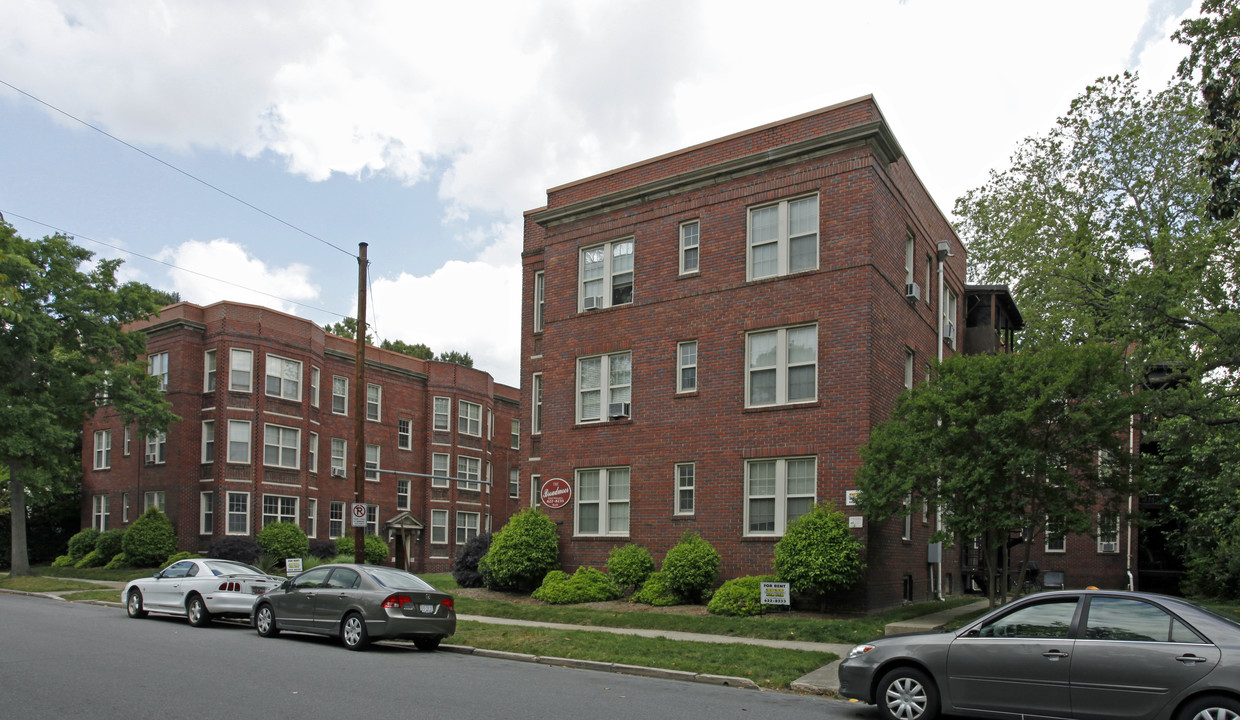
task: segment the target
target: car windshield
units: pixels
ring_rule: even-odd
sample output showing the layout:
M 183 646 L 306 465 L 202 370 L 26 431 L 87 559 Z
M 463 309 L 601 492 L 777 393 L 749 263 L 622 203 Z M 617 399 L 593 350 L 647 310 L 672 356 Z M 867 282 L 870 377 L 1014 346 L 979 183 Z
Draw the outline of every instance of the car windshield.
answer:
M 266 575 L 262 571 L 255 567 L 243 563 L 232 561 L 214 560 L 210 560 L 203 563 L 215 576 L 226 575 Z
M 434 591 L 435 588 L 416 576 L 402 571 L 386 568 L 370 567 L 365 569 L 369 576 L 382 586 L 392 589 L 409 589 L 427 591 Z

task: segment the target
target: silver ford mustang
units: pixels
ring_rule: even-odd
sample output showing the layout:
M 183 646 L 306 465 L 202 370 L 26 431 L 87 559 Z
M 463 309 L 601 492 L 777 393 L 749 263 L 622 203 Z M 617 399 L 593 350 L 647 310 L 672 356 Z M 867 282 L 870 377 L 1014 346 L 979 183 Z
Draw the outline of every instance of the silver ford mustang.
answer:
M 141 578 L 131 581 L 124 587 L 122 594 L 129 616 L 135 618 L 146 617 L 149 612 L 186 616 L 192 626 L 200 627 L 209 624 L 214 617 L 249 617 L 256 600 L 261 594 L 278 586 L 284 579 L 265 574 L 259 569 L 244 563 L 219 559 L 187 559 L 176 562 L 149 578 Z
M 838 669 L 842 696 L 877 705 L 882 717 L 894 720 L 931 720 L 941 713 L 971 717 L 1175 720 L 1240 720 L 1240 625 L 1183 599 L 1151 594 L 1092 590 L 1037 593 L 998 609 L 957 631 L 886 637 L 853 648 Z

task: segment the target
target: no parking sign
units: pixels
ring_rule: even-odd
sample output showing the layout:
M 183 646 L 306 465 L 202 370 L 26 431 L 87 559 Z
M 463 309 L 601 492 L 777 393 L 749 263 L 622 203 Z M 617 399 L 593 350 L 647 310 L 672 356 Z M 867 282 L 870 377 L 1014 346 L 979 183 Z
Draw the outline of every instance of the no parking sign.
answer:
M 353 503 L 351 506 L 351 519 L 352 517 L 351 527 L 365 527 L 367 518 L 367 506 L 363 503 Z

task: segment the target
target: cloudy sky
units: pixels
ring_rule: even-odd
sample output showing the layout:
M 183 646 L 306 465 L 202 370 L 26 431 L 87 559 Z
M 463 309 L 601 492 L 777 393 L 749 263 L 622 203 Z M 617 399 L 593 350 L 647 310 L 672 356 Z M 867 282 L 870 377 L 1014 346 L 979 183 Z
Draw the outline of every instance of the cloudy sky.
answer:
M 1148 87 L 1162 87 L 1184 50 L 1167 38 L 1182 18 L 1197 15 L 1196 0 L 765 0 L 476 0 L 469 2 L 395 0 L 4 0 L 0 5 L 0 212 L 27 238 L 65 231 L 98 255 L 124 258 L 123 274 L 204 305 L 226 299 L 266 305 L 325 324 L 356 313 L 357 243 L 369 243 L 372 330 L 378 336 L 468 353 L 500 382 L 519 382 L 521 212 L 544 205 L 547 188 L 680 148 L 867 94 L 874 94 L 912 164 L 944 212 L 1006 161 L 1020 139 L 1046 131 L 1092 79 L 1126 70 L 1139 71 Z

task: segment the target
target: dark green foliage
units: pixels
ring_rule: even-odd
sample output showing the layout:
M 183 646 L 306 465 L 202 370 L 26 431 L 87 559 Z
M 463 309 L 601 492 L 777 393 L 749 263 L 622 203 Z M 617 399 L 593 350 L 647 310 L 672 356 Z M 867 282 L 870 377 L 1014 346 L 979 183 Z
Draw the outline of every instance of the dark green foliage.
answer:
M 763 576 L 746 576 L 729 580 L 716 590 L 707 606 L 708 611 L 713 614 L 742 617 L 758 615 L 768 611 L 769 607 L 761 604 L 761 583 L 776 581 L 776 576 L 765 575 Z
M 582 566 L 578 568 L 571 577 L 559 569 L 548 572 L 539 588 L 532 593 L 533 598 L 552 604 L 566 604 L 610 601 L 618 598 L 623 594 L 608 575 L 597 569 Z
M 214 540 L 207 549 L 206 557 L 230 560 L 253 565 L 257 563 L 261 550 L 260 546 L 252 538 L 246 537 L 227 536 Z
M 74 567 L 79 568 L 89 568 L 100 567 L 106 564 L 110 558 L 103 556 L 97 549 L 90 552 L 75 563 Z
M 387 562 L 389 557 L 389 549 L 385 542 L 376 534 L 366 534 L 363 543 L 364 561 L 369 564 L 381 565 Z M 352 562 L 355 558 L 355 544 L 352 534 L 339 537 L 336 541 L 336 547 L 339 555 L 347 556 L 346 562 Z
M 482 587 L 484 583 L 481 574 L 478 569 L 478 564 L 488 551 L 491 545 L 493 537 L 493 533 L 480 533 L 467 541 L 459 551 L 451 566 L 451 572 L 454 579 L 460 587 L 469 588 Z
M 95 549 L 98 539 L 101 534 L 99 531 L 93 528 L 85 528 L 71 537 L 68 543 L 68 555 L 76 562 L 80 560 L 90 552 Z
M 716 581 L 721 558 L 717 550 L 699 535 L 695 533 L 686 533 L 678 544 L 669 550 L 663 561 L 661 570 L 666 579 L 667 587 L 690 603 L 697 603 Z
M 850 587 L 860 579 L 863 567 L 860 544 L 849 528 L 846 515 L 829 504 L 819 504 L 808 513 L 793 521 L 775 547 L 774 565 L 779 579 L 790 584 L 792 591 L 808 594 L 821 594 Z
M 109 562 L 104 567 L 103 569 L 112 570 L 132 567 L 132 563 L 130 563 L 125 555 L 121 552 L 113 556 Z
M 152 506 L 125 531 L 122 544 L 124 553 L 136 567 L 151 567 L 160 565 L 170 555 L 176 551 L 176 537 L 174 529 L 168 517 L 156 507 Z
M 107 561 L 123 551 L 123 538 L 125 533 L 124 529 L 117 528 L 101 533 L 98 538 L 95 545 L 95 550 Z
M 641 586 L 655 569 L 655 562 L 647 549 L 638 545 L 630 543 L 623 546 L 615 548 L 609 553 L 606 565 L 607 571 L 614 583 L 621 588 L 635 589 Z
M 261 529 L 257 537 L 257 542 L 264 552 L 276 561 L 281 562 L 289 558 L 304 558 L 308 553 L 308 540 L 304 531 L 296 523 L 288 522 L 277 522 L 268 524 Z
M 57 557 L 51 564 L 52 567 L 73 567 L 76 561 L 69 555 L 63 555 Z
M 442 362 L 452 363 L 467 367 L 473 367 L 474 361 L 468 352 L 463 353 L 458 351 L 453 350 L 440 353 L 436 356 L 435 360 Z
M 426 360 L 430 360 L 434 358 L 434 353 L 427 345 L 420 343 L 410 344 L 400 340 L 394 340 L 384 339 L 379 346 L 383 349 L 390 350 L 414 357 Z
M 338 554 L 337 546 L 335 541 L 327 538 L 316 538 L 308 540 L 308 553 L 313 557 L 321 559 L 327 559 L 332 558 Z
M 674 591 L 670 587 L 667 582 L 667 577 L 663 572 L 657 571 L 650 575 L 638 590 L 631 597 L 632 601 L 659 607 L 685 604 L 684 600 Z
M 507 524 L 494 536 L 490 547 L 479 563 L 479 571 L 487 588 L 498 590 L 529 591 L 540 584 L 544 576 L 558 565 L 559 557 L 558 547 L 559 539 L 554 520 L 536 508 L 529 508 L 511 517 Z

